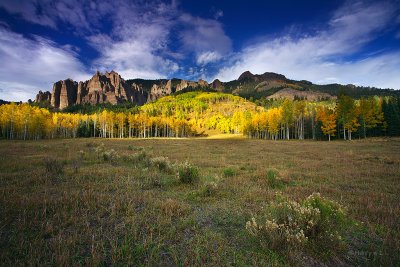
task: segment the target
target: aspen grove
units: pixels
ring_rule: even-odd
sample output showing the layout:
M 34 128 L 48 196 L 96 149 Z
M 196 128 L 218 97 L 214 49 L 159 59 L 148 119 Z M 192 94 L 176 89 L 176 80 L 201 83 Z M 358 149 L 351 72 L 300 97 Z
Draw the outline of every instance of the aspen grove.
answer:
M 210 130 L 216 130 L 221 133 L 241 134 L 251 138 L 279 140 L 277 139 L 323 139 L 330 140 L 334 137 L 350 140 L 355 136 L 365 138 L 371 135 L 399 135 L 400 120 L 399 116 L 400 100 L 392 97 L 372 97 L 356 100 L 347 96 L 341 96 L 336 100 L 319 101 L 293 100 L 286 99 L 269 101 L 267 105 L 259 106 L 243 98 L 229 94 L 219 93 L 190 92 L 173 96 L 168 96 L 147 104 L 135 110 L 115 111 L 105 109 L 89 114 L 54 111 L 27 104 L 6 104 L 0 106 L 0 137 L 6 139 L 22 139 L 65 138 L 88 137 L 115 138 L 183 137 L 188 137 L 206 134 Z

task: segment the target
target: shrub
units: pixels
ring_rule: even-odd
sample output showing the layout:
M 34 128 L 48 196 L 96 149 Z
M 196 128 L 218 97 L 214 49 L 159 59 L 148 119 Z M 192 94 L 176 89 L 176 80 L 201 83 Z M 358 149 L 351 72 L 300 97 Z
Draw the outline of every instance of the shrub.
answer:
M 119 161 L 119 156 L 117 152 L 113 149 L 110 150 L 102 152 L 101 156 L 104 161 L 108 161 L 112 163 L 113 164 L 117 163 L 118 159 Z
M 330 241 L 334 244 L 341 240 L 341 237 L 338 233 L 338 231 L 343 225 L 345 221 L 345 214 L 344 210 L 339 203 L 325 199 L 318 193 L 314 193 L 307 198 L 303 203 L 303 206 L 310 208 L 319 209 L 319 218 L 317 227 L 311 228 L 308 233 L 312 238 L 317 239 L 323 239 L 326 241 Z
M 345 214 L 342 207 L 337 203 L 323 198 L 318 194 L 313 194 L 301 203 L 288 200 L 280 200 L 271 204 L 262 216 L 264 219 L 260 224 L 254 217 L 246 223 L 246 229 L 253 235 L 259 237 L 263 240 L 263 244 L 271 247 L 275 249 L 297 249 L 302 248 L 310 243 L 314 244 L 317 249 L 325 249 L 337 247 L 342 243 L 339 233 L 343 224 Z
M 156 167 L 157 168 L 161 171 L 167 172 L 171 172 L 173 168 L 171 164 L 171 163 L 167 157 L 163 157 L 162 156 L 158 157 L 152 158 L 150 160 L 151 165 Z
M 47 173 L 56 174 L 62 174 L 63 172 L 64 164 L 58 160 L 53 158 L 48 158 L 50 157 L 46 158 L 45 158 L 43 162 L 44 162 L 44 166 Z
M 193 183 L 199 180 L 199 174 L 198 169 L 197 167 L 190 164 L 186 161 L 185 163 L 180 165 L 178 168 L 178 176 L 179 180 L 183 183 Z
M 130 156 L 130 161 L 135 164 L 141 164 L 146 167 L 149 167 L 150 165 L 150 158 L 146 152 L 145 151 L 141 151 L 141 152 L 134 154 Z
M 226 177 L 230 177 L 235 175 L 235 173 L 234 169 L 230 168 L 225 168 L 223 171 L 224 176 Z

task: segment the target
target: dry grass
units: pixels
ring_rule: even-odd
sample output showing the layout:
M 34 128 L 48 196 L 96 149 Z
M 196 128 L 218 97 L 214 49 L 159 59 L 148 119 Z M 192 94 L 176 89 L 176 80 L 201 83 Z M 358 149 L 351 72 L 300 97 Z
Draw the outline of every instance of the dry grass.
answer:
M 279 265 L 292 264 L 293 256 L 260 247 L 258 241 L 246 233 L 245 224 L 253 215 L 258 213 L 274 198 L 277 191 L 294 200 L 301 200 L 315 191 L 346 206 L 351 223 L 344 236 L 348 246 L 346 254 L 327 259 L 317 254 L 306 254 L 296 265 L 322 264 L 326 261 L 333 265 L 399 265 L 400 235 L 400 139 L 373 139 L 349 142 L 275 141 L 234 139 L 176 139 L 116 140 L 89 139 L 0 142 L 0 262 L 5 266 L 26 265 L 159 265 L 166 266 L 187 265 L 208 266 L 243 265 Z M 150 164 L 134 164 L 124 159 L 143 150 L 152 157 L 167 157 L 171 163 L 180 164 L 187 161 L 199 168 L 200 182 L 193 184 L 180 183 L 176 173 L 161 171 Z M 113 149 L 118 156 L 115 161 L 104 161 L 95 150 L 103 143 L 105 151 Z M 63 174 L 46 171 L 45 160 L 50 158 L 63 164 Z M 279 186 L 271 186 L 267 177 L 270 170 L 276 171 Z M 207 191 L 210 183 L 215 183 L 211 194 Z M 234 175 L 223 175 L 228 167 Z

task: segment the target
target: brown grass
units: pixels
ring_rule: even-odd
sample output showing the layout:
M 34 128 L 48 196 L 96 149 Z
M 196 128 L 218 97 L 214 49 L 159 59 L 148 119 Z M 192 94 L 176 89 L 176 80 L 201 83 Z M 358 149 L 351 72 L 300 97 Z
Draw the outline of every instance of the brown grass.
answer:
M 275 141 L 233 139 L 176 139 L 116 140 L 91 139 L 0 142 L 0 262 L 5 266 L 26 265 L 153 265 L 172 266 L 181 265 L 214 266 L 237 265 L 280 265 L 291 264 L 290 255 L 283 255 L 279 252 L 262 248 L 245 230 L 245 223 L 273 199 L 277 191 L 294 200 L 300 200 L 315 192 L 319 192 L 325 197 L 339 202 L 347 208 L 351 225 L 345 234 L 349 253 L 328 259 L 313 254 L 305 255 L 302 261 L 294 262 L 299 265 L 320 264 L 327 260 L 329 264 L 398 265 L 400 245 L 400 139 L 372 139 L 349 142 Z M 170 162 L 179 164 L 187 161 L 199 168 L 201 179 L 197 184 L 181 184 L 175 172 L 163 172 L 154 167 L 131 163 L 123 159 L 142 150 L 152 157 L 163 156 L 169 158 Z M 119 157 L 115 162 L 105 161 L 96 154 L 95 148 L 103 143 L 106 151 L 114 149 Z M 63 164 L 63 173 L 48 172 L 43 160 L 51 158 Z M 269 170 L 276 170 L 279 186 L 271 187 L 266 177 Z M 204 185 L 211 182 L 218 184 L 212 194 L 204 194 Z M 231 169 L 235 175 L 223 175 L 226 168 Z

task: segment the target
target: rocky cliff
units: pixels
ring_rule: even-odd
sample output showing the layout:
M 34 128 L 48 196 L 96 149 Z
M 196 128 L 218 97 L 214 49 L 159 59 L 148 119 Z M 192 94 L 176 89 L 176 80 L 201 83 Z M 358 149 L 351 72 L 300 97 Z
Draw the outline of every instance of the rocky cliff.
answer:
M 69 79 L 56 82 L 53 86 L 52 93 L 39 91 L 34 102 L 50 101 L 51 106 L 58 109 L 62 109 L 75 104 L 92 104 L 107 103 L 116 104 L 126 102 L 142 105 L 149 101 L 155 100 L 159 98 L 187 88 L 209 88 L 208 82 L 201 80 L 195 82 L 178 79 L 166 80 L 143 80 L 139 79 L 126 81 L 115 71 L 103 73 L 97 72 L 90 80 L 77 82 Z
M 280 98 L 285 97 L 292 98 L 296 97 L 313 99 L 332 98 L 328 91 L 332 88 L 328 85 L 320 86 L 307 81 L 298 81 L 287 79 L 284 75 L 268 72 L 261 74 L 253 74 L 248 71 L 241 74 L 238 79 L 227 82 L 222 82 L 217 79 L 210 84 L 203 80 L 193 81 L 189 81 L 181 79 L 168 79 L 151 80 L 137 79 L 125 80 L 115 71 L 103 73 L 97 72 L 90 80 L 78 82 L 69 79 L 56 82 L 53 86 L 52 93 L 40 91 L 36 97 L 36 102 L 49 101 L 52 107 L 60 109 L 76 104 L 92 104 L 107 103 L 116 104 L 126 102 L 141 105 L 154 100 L 183 90 L 187 91 L 200 89 L 217 91 L 239 95 L 243 97 L 257 99 L 264 98 L 274 95 L 273 98 Z M 319 94 L 314 92 L 324 92 L 328 94 Z M 282 90 L 280 94 L 274 94 Z M 346 85 L 345 89 L 350 89 Z M 343 88 L 339 86 L 334 87 Z

